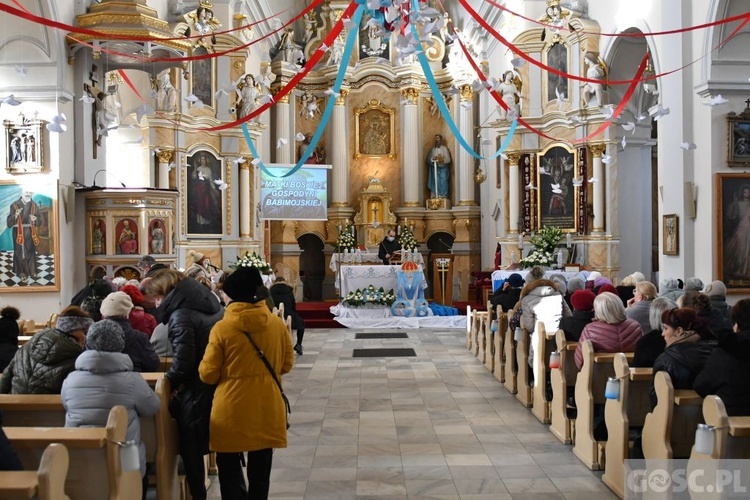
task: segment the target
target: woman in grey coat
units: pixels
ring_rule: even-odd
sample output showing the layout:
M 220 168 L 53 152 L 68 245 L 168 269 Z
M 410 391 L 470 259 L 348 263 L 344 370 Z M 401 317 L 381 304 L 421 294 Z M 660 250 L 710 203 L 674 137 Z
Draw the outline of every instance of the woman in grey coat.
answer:
M 111 407 L 121 405 L 127 409 L 128 421 L 126 440 L 138 442 L 141 475 L 144 479 L 143 498 L 146 497 L 147 482 L 145 478 L 146 467 L 145 446 L 141 440 L 139 417 L 150 417 L 156 414 L 160 406 L 160 400 L 141 375 L 133 371 L 133 364 L 129 356 L 121 351 L 125 348 L 125 338 L 121 327 L 112 320 L 103 320 L 90 327 L 85 341 L 86 349 L 77 359 L 75 365 L 76 370 L 68 375 L 63 384 L 61 395 L 63 405 L 66 410 L 66 427 L 105 427 Z

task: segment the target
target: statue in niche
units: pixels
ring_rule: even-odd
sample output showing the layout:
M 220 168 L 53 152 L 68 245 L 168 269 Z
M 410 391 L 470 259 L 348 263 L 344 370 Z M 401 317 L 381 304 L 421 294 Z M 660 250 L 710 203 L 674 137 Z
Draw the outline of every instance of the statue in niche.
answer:
M 594 52 L 587 52 L 584 58 L 589 67 L 586 74 L 586 78 L 594 80 L 605 81 L 607 76 L 607 68 L 604 62 Z M 582 102 L 584 107 L 595 106 L 603 106 L 602 96 L 603 83 L 598 83 L 586 82 L 582 87 Z
M 344 49 L 344 41 L 341 36 L 337 36 L 334 40 L 333 44 L 330 51 L 330 55 L 328 60 L 325 66 L 335 66 L 340 64 L 341 62 Z
M 304 37 L 303 42 L 306 44 L 312 39 L 315 34 L 318 23 L 316 19 L 316 13 L 312 10 L 304 14 Z
M 322 113 L 319 106 L 318 99 L 315 95 L 310 92 L 305 92 L 301 97 L 301 103 L 300 116 L 308 120 L 312 120 L 316 115 L 321 115 Z
M 428 171 L 427 189 L 432 193 L 432 198 L 447 198 L 449 193 L 450 169 L 452 162 L 450 151 L 442 142 L 443 137 L 439 134 L 435 136 L 435 143 L 428 153 L 426 160 Z
M 364 27 L 360 32 L 360 36 L 363 41 L 366 39 L 367 43 L 362 43 L 360 47 L 362 54 L 366 57 L 378 57 L 382 55 L 387 47 L 387 44 L 382 41 L 382 28 L 378 23 L 372 22 L 365 22 Z
M 503 75 L 503 81 L 497 86 L 497 91 L 501 96 L 503 101 L 507 106 L 509 110 L 499 107 L 500 119 L 511 121 L 520 116 L 520 100 L 521 96 L 522 82 L 519 75 L 512 70 L 508 70 Z
M 171 82 L 169 69 L 165 69 L 157 75 L 156 81 L 153 83 L 154 89 L 156 92 L 156 104 L 155 108 L 157 111 L 174 112 L 177 110 L 177 91 Z
M 237 109 L 238 119 L 242 119 L 252 113 L 258 106 L 257 100 L 262 91 L 261 86 L 257 84 L 252 74 L 246 74 L 237 85 L 237 95 L 238 93 Z
M 547 65 L 557 71 L 561 74 L 556 74 L 552 72 L 547 72 L 548 83 L 547 90 L 547 101 L 564 100 L 568 98 L 568 78 L 563 75 L 568 73 L 567 59 L 568 57 L 568 49 L 564 44 L 557 42 L 550 47 L 547 53 Z
M 258 78 L 264 92 L 270 92 L 271 85 L 272 85 L 276 78 L 276 75 L 272 72 L 270 63 L 261 63 L 261 73 Z

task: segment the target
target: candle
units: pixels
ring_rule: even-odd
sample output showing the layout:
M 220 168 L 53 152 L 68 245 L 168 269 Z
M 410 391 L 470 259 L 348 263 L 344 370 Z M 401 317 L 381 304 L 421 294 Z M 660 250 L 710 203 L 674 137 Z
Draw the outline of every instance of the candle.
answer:
M 404 221 L 404 228 L 408 227 L 408 218 L 405 218 Z
M 569 248 L 571 248 L 572 244 L 572 233 L 567 233 L 566 236 L 566 246 Z
M 558 267 L 562 268 L 563 264 L 563 255 L 562 250 L 559 250 L 558 252 L 557 261 Z
M 714 449 L 714 428 L 706 424 L 698 424 L 697 427 L 695 437 L 695 453 L 707 455 L 712 454 Z
M 519 234 L 518 243 L 518 247 L 519 249 L 523 249 L 524 242 L 522 234 Z

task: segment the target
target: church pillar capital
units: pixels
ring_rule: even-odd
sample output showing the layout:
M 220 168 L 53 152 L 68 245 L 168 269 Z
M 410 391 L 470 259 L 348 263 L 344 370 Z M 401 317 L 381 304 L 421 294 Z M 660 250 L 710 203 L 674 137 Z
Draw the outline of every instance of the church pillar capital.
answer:
M 169 173 L 170 169 L 169 165 L 175 156 L 175 150 L 161 150 L 155 153 L 158 163 L 157 168 L 158 180 L 157 187 L 164 189 L 169 189 Z
M 342 87 L 339 91 L 339 96 L 336 98 L 335 105 L 340 106 L 344 106 L 346 103 L 346 99 L 349 93 L 349 89 L 343 88 Z
M 507 158 L 508 162 L 510 166 L 517 166 L 520 159 L 521 154 L 516 152 L 506 152 L 505 155 Z
M 159 163 L 165 163 L 169 164 L 171 162 L 174 155 L 174 151 L 172 150 L 161 150 L 156 153 L 156 156 Z
M 470 84 L 465 84 L 460 86 L 459 90 L 460 92 L 460 101 L 465 102 L 467 101 L 470 102 L 473 100 L 474 92 Z
M 589 149 L 591 152 L 594 158 L 601 157 L 602 155 L 606 150 L 606 144 L 602 143 L 597 143 L 595 144 L 591 144 L 589 145 Z
M 520 196 L 521 182 L 520 169 L 518 164 L 520 159 L 521 154 L 517 152 L 505 152 L 509 166 L 508 173 L 508 189 L 507 193 L 508 205 L 508 234 L 518 234 L 519 230 Z
M 412 87 L 401 89 L 401 94 L 403 101 L 404 99 L 404 104 L 409 105 L 417 105 L 420 93 L 420 89 Z
M 251 156 L 242 156 L 241 159 L 245 161 L 239 162 L 238 163 L 239 169 L 242 170 L 251 170 L 252 168 L 252 162 L 254 158 Z

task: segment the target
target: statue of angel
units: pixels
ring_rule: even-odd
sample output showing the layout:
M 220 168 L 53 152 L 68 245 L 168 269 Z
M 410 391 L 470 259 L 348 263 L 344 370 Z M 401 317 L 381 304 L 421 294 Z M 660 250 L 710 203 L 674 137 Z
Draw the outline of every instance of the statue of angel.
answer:
M 301 104 L 300 115 L 308 120 L 312 120 L 316 114 L 322 114 L 318 104 L 318 99 L 315 95 L 310 92 L 305 92 L 301 97 Z
M 598 80 L 602 82 L 606 81 L 608 72 L 607 67 L 603 60 L 596 54 L 592 52 L 586 52 L 584 58 L 589 67 L 585 76 L 591 80 Z M 604 104 L 602 98 L 603 83 L 586 82 L 582 86 L 582 102 L 584 107 L 593 106 L 601 106 Z
M 261 86 L 257 84 L 252 74 L 246 74 L 237 85 L 237 96 L 238 94 L 237 109 L 238 119 L 241 119 L 253 112 L 258 106 L 257 100 L 262 91 Z
M 514 70 L 508 70 L 503 75 L 503 80 L 497 85 L 497 91 L 501 96 L 503 102 L 507 105 L 508 109 L 500 108 L 500 119 L 512 121 L 520 115 L 520 104 L 521 92 L 523 85 L 519 75 Z

